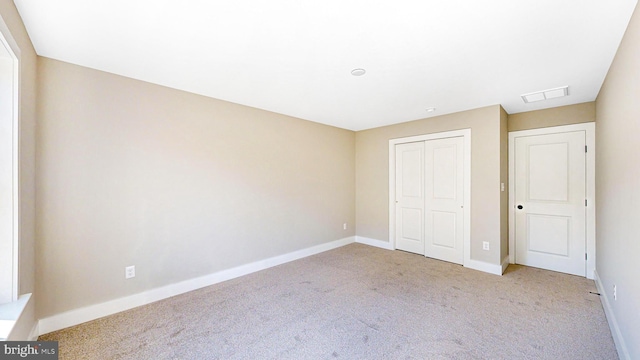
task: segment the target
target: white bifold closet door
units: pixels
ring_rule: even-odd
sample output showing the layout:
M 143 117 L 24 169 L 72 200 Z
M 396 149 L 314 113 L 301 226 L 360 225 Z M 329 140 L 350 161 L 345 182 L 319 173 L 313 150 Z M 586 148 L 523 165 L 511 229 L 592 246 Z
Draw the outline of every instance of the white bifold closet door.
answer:
M 463 137 L 451 137 L 396 145 L 396 248 L 402 250 L 425 255 L 425 256 L 459 264 L 463 264 L 463 205 L 464 201 L 463 180 Z

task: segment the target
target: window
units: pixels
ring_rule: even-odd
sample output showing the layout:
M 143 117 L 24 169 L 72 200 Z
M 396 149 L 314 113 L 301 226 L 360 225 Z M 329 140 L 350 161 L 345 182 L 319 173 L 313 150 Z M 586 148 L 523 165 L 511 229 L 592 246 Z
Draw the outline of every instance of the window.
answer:
M 18 194 L 18 77 L 18 58 L 7 40 L 12 40 L 9 35 L 4 23 L 0 18 L 0 305 L 17 300 L 18 294 Z

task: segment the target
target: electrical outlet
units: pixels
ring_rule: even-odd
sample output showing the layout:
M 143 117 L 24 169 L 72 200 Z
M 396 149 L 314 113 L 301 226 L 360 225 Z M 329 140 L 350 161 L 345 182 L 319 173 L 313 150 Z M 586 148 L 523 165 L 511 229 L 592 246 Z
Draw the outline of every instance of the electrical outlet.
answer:
M 613 297 L 614 301 L 617 300 L 617 289 L 616 285 L 613 285 Z
M 343 226 L 343 230 L 347 230 L 347 223 L 344 223 Z
M 129 279 L 135 277 L 135 266 L 127 266 L 125 269 L 125 279 Z
M 490 247 L 489 242 L 485 241 L 484 240 L 482 249 L 486 251 L 490 250 Z

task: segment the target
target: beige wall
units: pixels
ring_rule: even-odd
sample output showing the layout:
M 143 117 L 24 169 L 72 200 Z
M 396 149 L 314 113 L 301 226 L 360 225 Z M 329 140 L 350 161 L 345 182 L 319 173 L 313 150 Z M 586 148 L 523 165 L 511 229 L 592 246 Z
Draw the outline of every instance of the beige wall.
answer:
M 356 132 L 356 210 L 357 236 L 389 242 L 389 161 L 388 148 L 390 139 L 454 130 L 470 128 L 472 132 L 471 139 L 472 144 L 471 207 L 471 259 L 500 265 L 501 220 L 500 185 L 501 170 L 500 147 L 500 105 L 495 105 L 484 108 L 362 131 Z M 491 251 L 482 251 L 482 241 L 490 241 Z
M 39 316 L 44 317 L 117 298 L 354 235 L 355 213 L 355 136 L 353 132 L 196 95 L 40 57 L 39 64 L 37 178 L 38 198 L 38 281 Z M 124 267 L 136 265 L 136 278 L 124 280 Z M 345 221 L 350 229 L 343 231 Z
M 36 103 L 36 69 L 37 57 L 21 19 L 13 2 L 9 0 L 0 0 L 0 13 L 10 33 L 20 50 L 20 82 L 19 86 L 20 98 L 19 148 L 20 156 L 20 168 L 19 173 L 20 179 L 19 196 L 20 216 L 19 281 L 19 294 L 32 293 L 35 287 L 35 149 Z M 25 339 L 35 322 L 34 311 L 35 302 L 32 301 L 17 325 L 12 335 L 12 339 Z
M 515 131 L 574 124 L 579 123 L 592 122 L 596 121 L 595 102 L 588 102 L 579 104 L 565 106 L 548 109 L 512 114 L 508 115 L 508 131 Z
M 509 173 L 508 150 L 508 115 L 504 109 L 500 106 L 500 180 L 503 185 L 504 183 L 504 191 L 501 191 L 500 196 L 500 213 L 501 229 L 500 252 L 500 260 L 504 261 L 508 260 L 509 240 L 509 220 L 508 216 L 509 212 L 508 206 L 509 196 Z
M 640 11 L 637 7 L 596 101 L 596 163 L 597 223 L 597 257 L 596 270 L 603 286 L 604 296 L 608 299 L 627 348 L 629 359 L 640 359 L 640 282 L 638 278 L 640 270 L 640 199 Z M 617 288 L 618 298 L 614 302 L 612 291 L 615 284 Z

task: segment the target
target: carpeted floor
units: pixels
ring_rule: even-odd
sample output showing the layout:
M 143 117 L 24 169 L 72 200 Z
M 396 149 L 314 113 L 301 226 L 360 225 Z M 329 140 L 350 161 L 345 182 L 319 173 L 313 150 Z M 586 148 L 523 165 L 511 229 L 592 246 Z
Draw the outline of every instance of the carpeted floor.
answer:
M 358 244 L 351 245 L 73 327 L 41 336 L 38 340 L 59 341 L 60 359 L 552 359 L 619 359 L 598 295 L 593 280 L 533 268 L 511 265 L 502 277 L 399 251 L 389 251 Z

